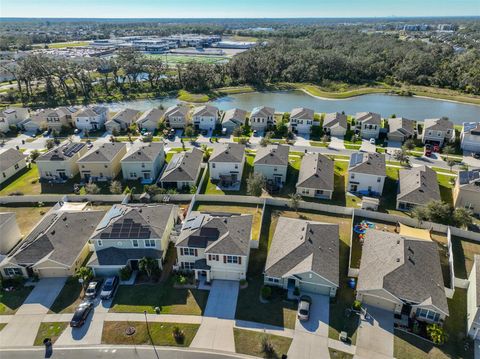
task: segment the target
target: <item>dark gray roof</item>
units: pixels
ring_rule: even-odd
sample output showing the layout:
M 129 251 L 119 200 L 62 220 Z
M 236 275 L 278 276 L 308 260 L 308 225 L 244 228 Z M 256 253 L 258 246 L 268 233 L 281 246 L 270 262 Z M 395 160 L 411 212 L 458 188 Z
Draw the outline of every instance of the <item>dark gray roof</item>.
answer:
M 127 108 L 120 111 L 114 115 L 111 119 L 111 121 L 114 121 L 118 123 L 130 124 L 136 121 L 140 114 L 140 111 L 133 109 Z
M 349 166 L 349 172 L 361 173 L 366 174 L 380 176 L 386 176 L 386 163 L 384 154 L 376 153 L 366 153 L 358 152 L 351 155 Z
M 289 146 L 281 145 L 267 145 L 266 147 L 262 147 L 258 148 L 255 156 L 254 165 L 258 164 L 273 165 L 279 165 L 288 166 Z
M 22 243 L 18 249 L 11 255 L 11 260 L 19 264 L 34 264 L 46 257 L 61 264 L 72 265 L 87 242 L 105 213 L 105 211 L 58 211 L 44 217 L 41 222 L 37 225 Z
M 369 112 L 358 112 L 360 113 L 356 113 L 355 117 L 356 121 L 360 122 L 364 124 L 370 124 L 381 125 L 381 115 L 377 113 Z
M 245 124 L 246 120 L 247 112 L 241 109 L 235 108 L 225 111 L 225 112 L 223 116 L 222 123 L 226 122 L 231 121 L 238 125 L 238 126 L 243 125 Z
M 94 147 L 82 156 L 77 162 L 109 162 L 121 151 L 126 148 L 126 144 L 121 142 L 109 143 L 111 142 L 102 144 L 100 147 Z
M 363 247 L 360 268 L 358 279 L 357 291 L 363 291 L 384 289 L 401 300 L 425 305 L 432 304 L 448 316 L 449 312 L 445 293 L 444 284 L 437 242 L 406 237 L 393 233 L 372 229 L 366 231 Z
M 248 215 L 206 213 L 192 212 L 184 223 L 182 230 L 176 244 L 177 247 L 182 247 L 205 248 L 205 253 L 235 255 L 249 255 L 253 215 Z
M 155 123 L 158 123 L 164 115 L 165 111 L 161 109 L 155 108 L 153 108 L 149 110 L 142 114 L 136 122 L 138 124 L 141 126 L 144 122 L 151 121 Z
M 243 161 L 245 154 L 245 145 L 234 143 L 230 143 L 228 144 L 224 144 L 215 146 L 212 154 L 209 160 L 211 162 L 229 162 L 227 163 L 237 162 L 239 163 Z
M 334 187 L 334 161 L 324 155 L 317 153 L 309 153 L 304 156 L 302 160 L 297 185 L 297 187 L 312 188 L 314 189 L 329 190 L 333 191 Z
M 139 146 L 133 146 L 121 160 L 123 162 L 146 162 L 155 161 L 158 156 L 164 156 L 164 144 L 160 142 L 151 142 L 147 144 L 143 144 Z
M 148 257 L 156 259 L 162 259 L 163 251 L 157 249 L 149 248 L 128 248 L 128 249 L 113 247 L 103 249 L 99 250 L 95 252 L 96 257 L 92 257 L 92 260 L 87 264 L 92 265 L 99 265 L 103 266 L 110 265 L 126 265 L 129 260 L 138 260 L 143 258 Z
M 323 122 L 323 127 L 331 128 L 337 124 L 341 127 L 347 129 L 347 116 L 344 114 L 337 112 L 333 112 L 335 113 L 329 113 L 325 115 Z
M 441 118 L 442 119 L 425 119 L 424 122 L 424 127 L 423 131 L 427 130 L 445 131 L 454 129 L 454 123 L 449 120 Z
M 98 225 L 95 231 L 92 235 L 92 239 L 117 239 L 121 240 L 140 239 L 159 239 L 163 237 L 165 231 L 172 212 L 177 212 L 176 205 L 162 204 L 116 204 L 107 212 L 102 220 Z
M 193 116 L 217 116 L 219 111 L 217 107 L 209 105 L 202 105 L 204 106 L 199 106 L 194 108 L 193 112 Z
M 441 200 L 440 190 L 437 178 L 436 172 L 427 166 L 422 166 L 409 169 L 400 169 L 399 174 L 399 192 L 396 199 L 398 200 L 419 205 L 424 205 L 433 200 Z
M 0 153 L 0 171 L 4 171 L 15 165 L 17 163 L 26 158 L 24 157 L 27 157 L 20 152 L 12 148 L 10 148 Z
M 177 153 L 173 155 L 164 172 L 163 173 L 160 181 L 165 182 L 190 181 L 195 181 L 198 172 L 200 167 L 203 160 L 203 152 L 198 149 L 194 148 L 189 151 Z
M 65 144 L 57 147 L 42 155 L 38 157 L 37 161 L 63 161 L 67 160 L 67 161 L 83 149 L 85 148 L 85 143 L 77 143 L 73 142 L 71 143 Z
M 311 271 L 333 283 L 335 286 L 339 286 L 339 228 L 337 224 L 331 224 L 280 217 L 278 221 L 266 261 L 265 271 L 265 275 L 279 278 L 304 273 Z
M 291 111 L 290 116 L 290 118 L 297 118 L 302 119 L 313 120 L 314 118 L 314 110 L 302 107 L 300 108 L 295 108 Z
M 388 120 L 389 130 L 389 134 L 399 134 L 405 136 L 412 136 L 414 135 L 415 125 L 415 121 L 404 118 L 391 118 L 389 119 Z

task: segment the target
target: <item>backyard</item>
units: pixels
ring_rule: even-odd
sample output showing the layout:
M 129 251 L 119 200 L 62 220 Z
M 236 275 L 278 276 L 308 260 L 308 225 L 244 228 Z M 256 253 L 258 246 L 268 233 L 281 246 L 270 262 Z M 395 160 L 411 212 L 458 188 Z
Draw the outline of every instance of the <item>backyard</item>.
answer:
M 0 196 L 6 196 L 14 194 L 22 194 L 26 195 L 31 194 L 41 194 L 41 185 L 39 181 L 39 176 L 38 169 L 36 164 L 31 164 L 30 168 L 26 167 L 10 179 L 5 182 L 1 187 Z
M 16 220 L 19 227 L 20 231 L 23 236 L 27 235 L 47 212 L 50 210 L 51 206 L 42 206 L 44 205 L 33 207 L 25 207 L 19 206 L 12 205 L 8 206 L 0 206 L 0 212 L 14 212 L 16 215 Z

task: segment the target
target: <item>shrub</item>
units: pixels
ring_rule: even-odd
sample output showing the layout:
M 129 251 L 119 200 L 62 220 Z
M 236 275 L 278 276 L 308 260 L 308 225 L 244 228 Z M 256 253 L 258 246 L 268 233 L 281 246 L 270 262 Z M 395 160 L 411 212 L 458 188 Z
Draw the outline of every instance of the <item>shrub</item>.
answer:
M 17 275 L 17 276 L 12 277 L 8 278 L 2 280 L 1 285 L 2 288 L 7 288 L 12 287 L 17 288 L 21 287 L 24 283 L 25 282 L 25 278 L 22 276 Z
M 247 280 L 246 279 L 242 279 L 241 281 L 240 279 L 240 286 L 243 286 L 247 284 Z
M 444 328 L 437 324 L 429 324 L 427 327 L 427 333 L 430 338 L 433 342 L 433 343 L 438 345 L 442 345 L 446 342 L 447 338 L 447 334 L 445 332 Z
M 263 286 L 261 289 L 261 294 L 262 298 L 267 300 L 271 298 L 271 296 L 272 292 L 271 287 L 267 286 Z
M 177 277 L 175 279 L 177 283 L 177 284 L 181 285 L 185 285 L 187 282 L 187 277 L 183 275 L 177 275 Z
M 354 308 L 352 309 L 359 310 L 361 309 L 361 302 L 357 300 L 356 299 L 353 303 L 352 307 Z
M 177 326 L 176 325 L 173 329 L 172 334 L 175 340 L 178 344 L 182 344 L 184 342 L 185 336 L 184 332 Z
M 265 336 L 262 337 L 262 351 L 266 356 L 267 357 L 273 357 L 275 352 L 274 347 L 269 337 L 265 335 Z
M 122 281 L 126 281 L 126 280 L 130 279 L 132 273 L 132 269 L 128 266 L 125 266 L 119 270 L 119 276 Z

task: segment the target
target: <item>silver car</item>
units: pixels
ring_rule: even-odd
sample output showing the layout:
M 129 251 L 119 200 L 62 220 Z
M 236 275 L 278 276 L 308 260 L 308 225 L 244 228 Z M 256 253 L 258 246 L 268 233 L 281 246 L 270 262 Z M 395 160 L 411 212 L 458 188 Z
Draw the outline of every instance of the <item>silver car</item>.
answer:
M 298 319 L 301 321 L 305 321 L 309 320 L 310 311 L 311 303 L 312 302 L 311 297 L 304 295 L 302 296 L 301 296 L 299 300 L 298 311 L 297 316 L 298 314 Z

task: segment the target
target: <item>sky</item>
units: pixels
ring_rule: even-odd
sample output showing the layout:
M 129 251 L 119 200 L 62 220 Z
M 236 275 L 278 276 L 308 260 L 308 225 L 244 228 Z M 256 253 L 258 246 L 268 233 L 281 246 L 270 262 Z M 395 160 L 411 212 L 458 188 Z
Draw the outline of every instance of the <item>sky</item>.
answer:
M 390 17 L 447 16 L 480 16 L 480 0 L 292 0 L 132 0 L 4 0 L 0 0 L 0 17 L 36 17 L 67 18 L 281 18 L 304 17 Z

